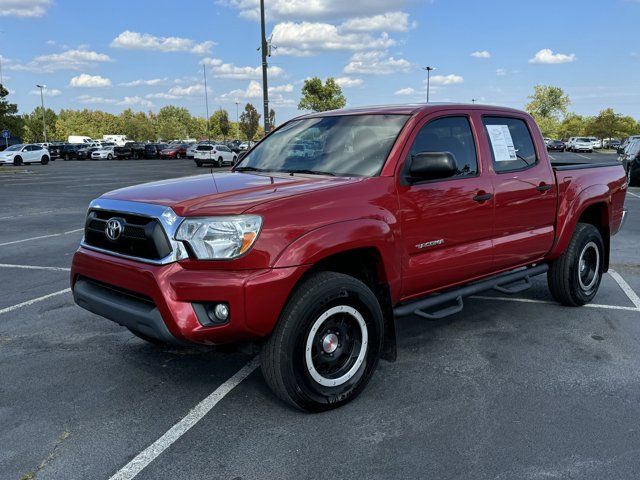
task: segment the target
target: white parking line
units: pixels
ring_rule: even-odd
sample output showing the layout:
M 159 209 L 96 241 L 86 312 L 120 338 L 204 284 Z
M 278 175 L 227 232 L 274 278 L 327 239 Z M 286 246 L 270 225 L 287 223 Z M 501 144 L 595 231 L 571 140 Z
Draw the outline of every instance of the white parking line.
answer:
M 559 305 L 558 303 L 550 301 L 538 300 L 532 299 L 520 298 L 489 296 L 473 296 L 469 298 L 484 300 L 493 300 L 513 302 L 526 303 L 542 304 L 553 305 Z M 620 306 L 613 305 L 591 304 L 587 304 L 583 306 L 585 307 L 603 309 L 618 310 L 640 312 L 640 308 L 636 307 Z
M 257 368 L 259 362 L 257 357 L 255 357 L 243 367 L 235 374 L 221 385 L 208 396 L 194 407 L 191 411 L 157 440 L 140 453 L 108 480 L 129 480 L 135 477 L 156 458 L 182 436 L 197 423 L 219 402 Z
M 639 195 L 628 190 L 627 191 L 628 194 L 634 196 L 632 197 L 640 198 L 640 195 Z
M 61 236 L 73 233 L 76 233 L 84 230 L 83 228 L 68 231 L 61 233 L 52 234 L 33 237 L 1 243 L 0 242 L 0 247 L 3 246 L 15 244 L 30 241 Z
M 37 266 L 31 265 L 27 265 L 5 264 L 0 264 L 0 268 L 14 268 L 19 269 L 38 270 L 59 271 L 63 271 L 67 272 L 70 271 L 70 268 L 62 267 Z
M 586 156 L 578 153 L 576 152 L 573 153 L 578 156 L 586 159 L 591 160 L 591 157 Z
M 609 272 L 612 277 L 618 284 L 630 300 L 636 307 L 638 309 L 640 309 L 640 298 L 626 281 L 622 277 L 620 274 L 615 271 L 610 269 Z
M 36 303 L 62 294 L 68 293 L 72 290 L 69 288 L 65 288 L 67 289 L 62 290 L 30 300 L 8 307 L 0 309 L 0 314 L 7 313 L 16 310 L 20 308 L 29 306 Z

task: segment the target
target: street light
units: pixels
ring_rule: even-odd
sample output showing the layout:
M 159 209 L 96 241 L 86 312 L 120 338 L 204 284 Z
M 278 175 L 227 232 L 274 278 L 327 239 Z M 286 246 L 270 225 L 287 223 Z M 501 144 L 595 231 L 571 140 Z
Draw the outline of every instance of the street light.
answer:
M 46 87 L 46 85 L 36 85 L 36 87 L 40 89 L 41 99 L 42 115 L 43 129 L 44 143 L 48 143 L 47 142 L 46 123 L 45 118 L 44 102 L 43 95 L 43 91 Z
M 434 70 L 435 70 L 435 68 L 430 66 L 427 66 L 422 69 L 427 71 L 427 103 L 429 103 L 430 89 L 430 72 Z

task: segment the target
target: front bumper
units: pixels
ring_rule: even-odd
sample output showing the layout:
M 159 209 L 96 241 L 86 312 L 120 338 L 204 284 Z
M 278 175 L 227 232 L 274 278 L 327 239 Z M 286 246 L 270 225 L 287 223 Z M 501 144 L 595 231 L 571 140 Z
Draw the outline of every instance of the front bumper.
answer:
M 306 265 L 275 269 L 245 270 L 219 270 L 203 264 L 203 269 L 188 268 L 177 262 L 164 265 L 153 265 L 116 257 L 80 247 L 74 256 L 71 274 L 71 285 L 76 303 L 85 309 L 151 337 L 173 344 L 195 343 L 204 344 L 221 344 L 262 338 L 268 335 L 274 327 L 289 295 L 308 267 Z M 200 305 L 216 304 L 227 303 L 230 311 L 229 321 L 220 325 L 213 325 L 203 322 Z

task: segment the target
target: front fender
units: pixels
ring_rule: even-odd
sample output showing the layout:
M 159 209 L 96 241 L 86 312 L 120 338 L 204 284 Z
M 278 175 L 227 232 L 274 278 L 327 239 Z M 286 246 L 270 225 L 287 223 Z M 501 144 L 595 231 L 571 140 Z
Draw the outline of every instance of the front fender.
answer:
M 357 219 L 329 224 L 307 233 L 294 241 L 286 247 L 276 260 L 274 268 L 282 268 L 306 264 L 314 264 L 332 255 L 360 248 L 375 248 L 380 255 L 385 276 L 391 290 L 392 296 L 399 291 L 400 283 L 401 266 L 400 249 L 397 248 L 395 235 L 391 227 L 385 222 L 373 219 Z

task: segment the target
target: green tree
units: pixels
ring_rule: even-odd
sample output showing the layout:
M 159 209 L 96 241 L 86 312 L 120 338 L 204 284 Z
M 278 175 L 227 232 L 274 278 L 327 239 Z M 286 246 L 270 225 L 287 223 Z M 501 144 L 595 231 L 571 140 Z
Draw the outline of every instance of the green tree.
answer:
M 210 121 L 211 128 L 214 136 L 218 137 L 222 137 L 223 141 L 226 141 L 229 137 L 232 130 L 232 125 L 230 121 L 229 116 L 227 110 L 219 109 L 211 116 Z
M 346 104 L 346 100 L 339 85 L 335 81 L 333 77 L 328 77 L 323 86 L 322 79 L 315 77 L 305 80 L 301 93 L 302 97 L 298 105 L 298 109 L 303 110 L 310 110 L 316 112 L 338 109 L 343 108 Z
M 534 88 L 534 94 L 528 97 L 532 101 L 524 107 L 530 114 L 537 118 L 558 118 L 566 114 L 570 102 L 569 98 L 560 87 L 541 85 L 536 85 Z
M 569 113 L 562 121 L 559 126 L 557 132 L 558 137 L 564 139 L 570 138 L 568 137 L 585 135 L 585 132 L 588 120 L 584 117 L 573 113 Z
M 157 116 L 157 130 L 158 136 L 164 140 L 183 139 L 188 137 L 191 118 L 191 115 L 186 108 L 168 105 L 160 109 Z
M 36 107 L 32 113 L 23 115 L 22 120 L 23 125 L 22 134 L 23 141 L 28 142 L 43 142 L 44 140 L 43 124 L 42 119 L 42 107 Z M 48 140 L 53 140 L 58 138 L 55 130 L 57 119 L 57 114 L 52 110 L 48 108 L 45 111 L 45 120 Z
M 242 114 L 240 116 L 239 123 L 239 127 L 240 131 L 244 136 L 248 140 L 253 140 L 258 132 L 259 128 L 260 115 L 252 104 L 247 103 Z
M 274 110 L 270 109 L 269 113 L 268 122 L 269 131 L 272 131 L 276 126 L 276 115 Z
M 615 113 L 612 107 L 601 111 L 587 126 L 587 133 L 602 139 L 609 138 L 616 138 L 625 137 L 634 134 L 637 130 L 637 122 L 631 117 Z
M 0 129 L 8 129 L 12 135 L 18 136 L 22 134 L 22 129 L 23 119 L 17 114 L 18 110 L 17 104 L 13 104 L 8 102 L 7 98 L 9 94 L 8 90 L 0 83 Z

